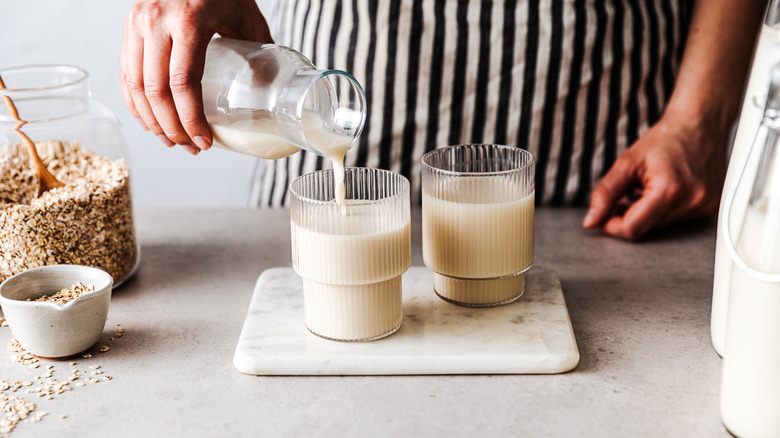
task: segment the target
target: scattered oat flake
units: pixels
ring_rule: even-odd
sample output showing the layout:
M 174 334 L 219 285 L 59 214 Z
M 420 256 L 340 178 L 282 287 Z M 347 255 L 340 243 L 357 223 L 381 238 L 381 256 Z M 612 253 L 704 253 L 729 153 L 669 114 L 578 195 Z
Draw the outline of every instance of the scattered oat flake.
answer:
M 98 383 L 99 381 L 98 379 L 94 378 L 87 378 L 87 380 L 93 383 Z
M 48 413 L 44 411 L 39 411 L 41 412 L 37 412 L 31 416 L 28 420 L 30 422 L 40 422 L 44 416 L 48 415 Z
M 112 377 L 107 375 L 102 377 L 104 378 L 102 379 L 107 380 L 112 380 Z
M 90 358 L 93 356 L 89 353 L 86 353 L 81 356 L 84 358 Z
M 76 364 L 76 362 L 70 362 L 69 365 L 71 366 L 75 366 Z
M 4 394 L 0 395 L 0 410 L 6 414 L 0 422 L 0 431 L 3 435 L 8 436 L 22 420 L 27 419 L 30 414 L 35 410 L 36 405 L 21 398 Z
M 101 346 L 99 350 L 102 354 L 102 352 L 107 352 L 110 348 L 107 346 Z
M 101 367 L 98 365 L 92 365 L 88 368 L 95 370 L 93 369 L 98 369 Z

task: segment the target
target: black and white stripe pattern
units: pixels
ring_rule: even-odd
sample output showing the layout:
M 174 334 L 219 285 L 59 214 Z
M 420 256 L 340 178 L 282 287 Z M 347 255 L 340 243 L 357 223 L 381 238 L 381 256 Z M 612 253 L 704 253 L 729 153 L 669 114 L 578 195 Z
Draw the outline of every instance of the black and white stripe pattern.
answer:
M 358 145 L 347 154 L 346 166 L 379 167 L 402 173 L 412 181 L 413 202 L 420 202 L 420 157 L 428 150 L 454 144 L 487 142 L 513 145 L 530 150 L 537 158 L 536 200 L 557 205 L 585 203 L 596 180 L 611 166 L 615 159 L 658 119 L 670 95 L 683 50 L 691 6 L 689 0 L 286 0 L 277 6 L 276 42 L 298 49 L 320 68 L 335 68 L 351 72 L 364 85 L 369 107 L 368 120 Z M 287 159 L 259 162 L 249 203 L 258 206 L 284 206 L 288 204 L 287 188 L 295 176 L 330 165 L 311 153 L 299 153 Z

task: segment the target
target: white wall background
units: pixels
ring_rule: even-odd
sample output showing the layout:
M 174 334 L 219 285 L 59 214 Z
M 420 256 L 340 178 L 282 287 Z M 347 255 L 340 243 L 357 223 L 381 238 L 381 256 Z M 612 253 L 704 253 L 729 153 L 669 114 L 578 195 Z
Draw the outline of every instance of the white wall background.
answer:
M 90 74 L 90 84 L 93 98 L 108 106 L 119 118 L 130 146 L 134 205 L 141 208 L 170 207 L 245 207 L 247 201 L 250 177 L 255 162 L 255 158 L 215 148 L 193 157 L 178 147 L 169 149 L 162 145 L 152 133 L 143 131 L 124 106 L 119 83 L 119 56 L 124 18 L 134 1 L 128 0 L 32 0 L 13 1 L 3 0 L 0 15 L 0 68 L 31 64 L 70 64 L 85 68 Z M 257 0 L 263 12 L 270 13 L 274 0 Z

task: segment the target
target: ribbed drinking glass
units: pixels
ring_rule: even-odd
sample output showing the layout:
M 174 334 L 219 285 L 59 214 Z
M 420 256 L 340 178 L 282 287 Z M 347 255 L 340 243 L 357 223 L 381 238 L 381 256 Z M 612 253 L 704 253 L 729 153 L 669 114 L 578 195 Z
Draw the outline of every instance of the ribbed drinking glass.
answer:
M 527 151 L 514 147 L 486 144 L 475 144 L 448 147 L 428 152 L 422 159 L 422 181 L 423 255 L 426 266 L 434 272 L 434 290 L 442 299 L 456 304 L 473 307 L 486 307 L 509 303 L 519 298 L 524 291 L 525 281 L 524 273 L 531 267 L 534 257 L 534 156 Z
M 409 181 L 401 175 L 380 169 L 348 168 L 345 175 L 346 201 L 343 205 L 335 201 L 333 171 L 325 170 L 303 175 L 293 181 L 290 187 L 291 199 L 291 223 L 293 267 L 303 280 L 305 323 L 310 332 L 325 338 L 344 341 L 369 341 L 387 336 L 399 329 L 402 321 L 402 291 L 401 276 L 409 267 L 411 260 Z

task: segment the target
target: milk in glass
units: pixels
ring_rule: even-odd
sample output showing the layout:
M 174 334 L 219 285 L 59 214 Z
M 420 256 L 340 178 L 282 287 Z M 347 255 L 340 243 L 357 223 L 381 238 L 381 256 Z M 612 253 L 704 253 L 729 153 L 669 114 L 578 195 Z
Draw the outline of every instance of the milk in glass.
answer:
M 211 124 L 211 128 L 218 146 L 237 152 L 266 159 L 276 159 L 286 157 L 300 150 L 300 148 L 279 135 L 277 130 L 284 128 L 277 125 L 276 121 L 265 112 L 259 111 L 254 111 L 249 118 L 241 119 L 234 121 L 229 125 Z M 355 140 L 351 135 L 340 134 L 326 128 L 324 122 L 318 113 L 304 110 L 301 116 L 302 130 L 310 145 L 321 152 L 322 156 L 329 159 L 332 163 L 333 168 L 336 199 L 341 203 L 345 201 L 344 173 L 344 163 L 345 155 Z
M 327 188 L 320 190 L 331 181 L 327 172 L 316 172 L 296 179 L 292 186 L 291 220 L 293 267 L 303 280 L 305 322 L 310 331 L 325 338 L 352 341 L 363 341 L 377 339 L 395 332 L 402 323 L 402 293 L 401 276 L 409 267 L 411 260 L 411 230 L 409 210 L 408 181 L 400 175 L 374 169 L 347 169 L 350 179 L 350 198 L 341 203 L 332 199 Z
M 438 186 L 423 191 L 423 255 L 425 263 L 434 273 L 434 286 L 437 293 L 446 299 L 468 304 L 498 303 L 517 298 L 524 285 L 523 273 L 532 265 L 534 254 L 534 194 L 522 194 L 521 189 L 510 180 L 494 177 L 478 177 L 473 176 L 440 181 Z

